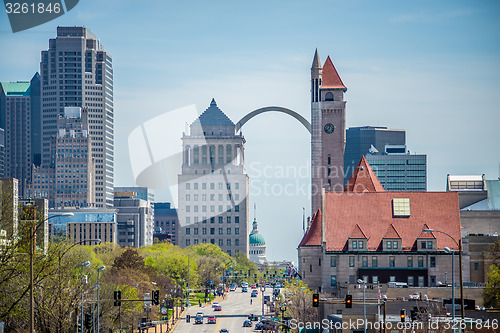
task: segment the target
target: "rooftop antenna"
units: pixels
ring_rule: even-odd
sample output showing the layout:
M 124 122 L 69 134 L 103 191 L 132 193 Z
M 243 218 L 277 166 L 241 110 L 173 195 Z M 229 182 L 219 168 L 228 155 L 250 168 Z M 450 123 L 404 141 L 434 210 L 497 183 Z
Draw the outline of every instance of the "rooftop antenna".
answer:
M 305 209 L 303 206 L 303 222 L 302 220 L 303 224 L 303 231 L 305 235 Z
M 256 220 L 256 204 L 254 201 L 254 220 Z

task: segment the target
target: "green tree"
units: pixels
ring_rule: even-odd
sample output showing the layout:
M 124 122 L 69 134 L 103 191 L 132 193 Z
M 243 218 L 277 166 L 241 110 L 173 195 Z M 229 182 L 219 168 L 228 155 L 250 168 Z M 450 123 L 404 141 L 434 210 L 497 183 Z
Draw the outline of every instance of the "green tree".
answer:
M 490 246 L 486 252 L 486 260 L 491 262 L 487 276 L 487 281 L 485 289 L 483 292 L 483 296 L 484 304 L 487 307 L 500 308 L 500 246 L 500 240 L 497 240 L 494 244 Z

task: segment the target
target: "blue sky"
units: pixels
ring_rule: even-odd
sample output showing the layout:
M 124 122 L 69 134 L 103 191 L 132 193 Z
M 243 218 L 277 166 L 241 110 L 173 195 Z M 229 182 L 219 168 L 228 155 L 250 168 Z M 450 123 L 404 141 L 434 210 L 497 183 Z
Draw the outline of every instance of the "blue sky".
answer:
M 500 4 L 495 1 L 254 1 L 107 1 L 82 0 L 74 9 L 56 20 L 23 32 L 12 34 L 5 11 L 0 13 L 0 81 L 28 80 L 39 69 L 40 51 L 48 48 L 48 38 L 55 38 L 57 26 L 86 26 L 96 34 L 113 58 L 115 115 L 115 186 L 128 186 L 134 183 L 128 155 L 127 137 L 133 129 L 148 120 L 165 112 L 194 103 L 200 112 L 207 108 L 213 96 L 224 112 L 235 122 L 253 109 L 273 105 L 290 108 L 310 119 L 309 88 L 309 70 L 316 47 L 323 62 L 329 54 L 349 91 L 344 95 L 347 102 L 347 126 L 379 125 L 406 130 L 408 147 L 413 152 L 428 154 L 428 190 L 444 191 L 447 174 L 485 174 L 490 180 L 499 177 L 500 169 L 500 20 Z M 299 171 L 309 168 L 310 144 L 308 133 L 299 123 L 282 114 L 269 113 L 251 120 L 243 129 L 246 140 L 246 161 L 251 183 L 250 203 L 256 202 L 259 227 L 268 244 L 268 257 L 273 260 L 287 259 L 296 261 L 296 248 L 302 235 L 302 206 L 309 213 L 309 177 Z M 168 191 L 159 191 L 156 200 L 169 200 Z M 278 190 L 286 187 L 293 195 L 283 195 Z M 300 172 L 290 172 L 291 166 Z

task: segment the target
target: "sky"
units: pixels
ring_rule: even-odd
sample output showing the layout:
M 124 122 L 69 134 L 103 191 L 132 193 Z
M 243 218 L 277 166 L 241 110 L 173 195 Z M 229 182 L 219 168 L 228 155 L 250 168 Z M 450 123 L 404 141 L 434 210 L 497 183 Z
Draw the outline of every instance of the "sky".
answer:
M 6 13 L 0 11 L 0 81 L 29 80 L 39 68 L 40 52 L 47 49 L 49 38 L 56 38 L 56 26 L 86 26 L 100 39 L 105 50 L 113 56 L 115 131 L 115 186 L 134 186 L 134 181 L 128 149 L 128 136 L 136 127 L 168 111 L 194 104 L 199 113 L 206 109 L 213 97 L 221 109 L 235 122 L 251 111 L 266 106 L 281 106 L 294 110 L 310 121 L 310 68 L 316 47 L 322 63 L 330 56 L 348 90 L 344 97 L 346 101 L 347 127 L 373 125 L 406 130 L 407 145 L 412 153 L 423 153 L 428 155 L 428 191 L 445 191 L 446 174 L 485 174 L 488 180 L 500 177 L 500 5 L 498 1 L 426 1 L 393 0 L 315 1 L 175 1 L 81 0 L 75 8 L 57 19 L 22 32 L 12 33 Z M 245 156 L 250 182 L 250 222 L 254 217 L 254 202 L 260 231 L 266 239 L 268 260 L 297 260 L 297 247 L 303 235 L 302 227 L 303 211 L 310 216 L 310 136 L 299 122 L 281 113 L 265 113 L 249 121 L 242 130 L 246 139 Z M 157 201 L 173 200 L 169 189 L 155 191 Z M 181 146 L 180 140 L 165 144 Z

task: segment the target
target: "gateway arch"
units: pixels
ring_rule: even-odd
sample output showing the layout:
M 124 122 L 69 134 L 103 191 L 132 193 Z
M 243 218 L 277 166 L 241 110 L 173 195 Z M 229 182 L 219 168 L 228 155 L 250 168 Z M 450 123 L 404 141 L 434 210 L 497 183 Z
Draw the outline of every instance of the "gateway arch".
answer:
M 311 124 L 302 116 L 296 112 L 292 110 L 283 107 L 275 106 L 266 107 L 260 108 L 249 113 L 237 122 L 236 127 L 236 133 L 240 130 L 242 126 L 252 118 L 262 113 L 269 112 L 281 112 L 293 117 L 297 120 L 311 133 Z

